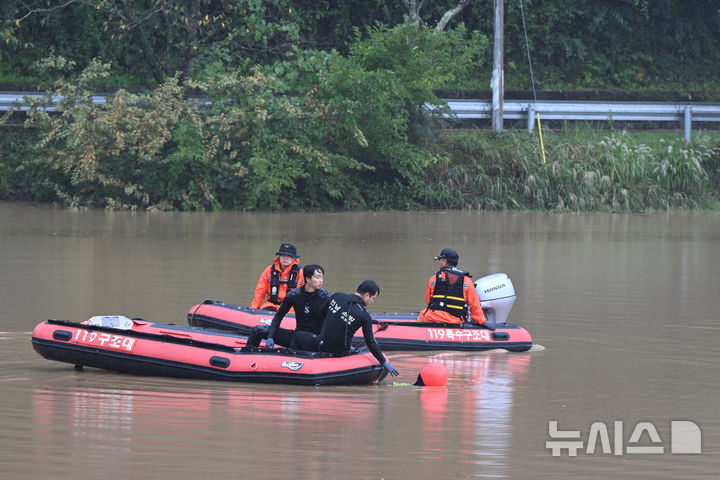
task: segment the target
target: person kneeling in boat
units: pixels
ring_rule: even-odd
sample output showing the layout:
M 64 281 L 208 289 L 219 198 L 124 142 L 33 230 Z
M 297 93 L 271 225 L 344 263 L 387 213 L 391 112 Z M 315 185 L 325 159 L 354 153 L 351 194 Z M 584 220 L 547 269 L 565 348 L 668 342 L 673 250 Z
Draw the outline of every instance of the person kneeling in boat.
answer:
M 324 280 L 324 269 L 320 265 L 312 264 L 304 267 L 302 273 L 306 284 L 289 292 L 285 297 L 273 318 L 270 326 L 260 325 L 254 327 L 247 341 L 247 346 L 257 347 L 263 338 L 266 338 L 265 347 L 274 348 L 276 344 L 287 347 L 295 348 L 293 339 L 296 332 L 303 331 L 313 334 L 319 334 L 328 308 L 328 301 L 330 297 L 330 292 L 322 288 Z M 280 328 L 281 322 L 292 307 L 295 311 L 296 323 L 296 331 Z
M 272 264 L 265 268 L 259 278 L 255 291 L 254 299 L 249 307 L 253 309 L 261 309 L 277 311 L 287 292 L 292 290 L 303 284 L 304 280 L 300 265 L 296 247 L 289 243 L 282 243 Z
M 429 322 L 459 324 L 468 322 L 468 310 L 474 322 L 491 330 L 495 330 L 494 326 L 486 320 L 476 291 L 469 272 L 457 268 L 459 256 L 455 249 L 445 248 L 434 259 L 439 261 L 439 270 L 428 280 L 425 293 L 426 309 L 420 313 L 417 319 L 418 322 Z
M 354 294 L 336 293 L 331 296 L 323 326 L 319 335 L 314 335 L 308 332 L 295 332 L 295 342 L 298 348 L 304 350 L 325 352 L 339 354 L 348 354 L 352 348 L 352 341 L 354 333 L 361 327 L 366 344 L 371 352 L 381 365 L 394 377 L 399 374 L 396 368 L 385 358 L 373 334 L 373 321 L 366 307 L 370 305 L 379 294 L 380 288 L 373 280 L 366 280 L 359 285 Z

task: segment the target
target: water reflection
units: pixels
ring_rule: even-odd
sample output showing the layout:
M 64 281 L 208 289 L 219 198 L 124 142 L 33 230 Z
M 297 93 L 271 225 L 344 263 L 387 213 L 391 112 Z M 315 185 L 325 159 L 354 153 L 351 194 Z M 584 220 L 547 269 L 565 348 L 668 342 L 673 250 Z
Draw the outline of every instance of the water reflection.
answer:
M 45 388 L 33 390 L 33 422 L 34 444 L 50 453 L 58 445 L 64 445 L 81 458 L 84 464 L 101 454 L 118 460 L 102 461 L 104 471 L 121 470 L 123 461 L 129 455 L 141 455 L 159 459 L 188 455 L 214 458 L 233 455 L 253 463 L 251 469 L 255 470 L 269 464 L 271 458 L 274 469 L 288 464 L 297 475 L 301 470 L 306 478 L 327 478 L 337 476 L 337 462 L 344 462 L 353 457 L 367 458 L 372 455 L 374 447 L 373 438 L 382 424 L 382 414 L 378 414 L 381 398 L 373 388 L 328 391 L 309 389 L 286 392 L 273 386 L 245 385 L 237 387 L 199 388 L 187 383 L 188 391 L 165 391 L 137 389 L 94 388 L 88 389 Z M 49 463 L 42 471 L 52 470 Z
M 408 473 L 413 471 L 446 475 L 448 460 L 453 461 L 455 473 L 465 475 L 502 476 L 508 464 L 513 439 L 512 410 L 516 386 L 524 380 L 532 354 L 491 354 L 442 353 L 423 357 L 399 354 L 392 359 L 404 373 L 418 372 L 430 361 L 443 364 L 448 369 L 449 379 L 447 387 L 394 386 L 390 384 L 362 387 L 300 388 L 248 384 L 230 385 L 201 382 L 180 381 L 180 385 L 154 380 L 141 378 L 89 370 L 76 376 L 85 383 L 117 383 L 117 387 L 90 388 L 51 382 L 32 391 L 32 429 L 35 446 L 52 451 L 59 445 L 80 451 L 74 454 L 86 459 L 108 454 L 119 458 L 140 453 L 157 457 L 191 451 L 207 455 L 232 454 L 255 460 L 271 451 L 274 464 L 302 470 L 305 476 L 333 477 L 338 475 L 337 463 L 356 459 L 352 464 L 355 474 L 370 475 L 376 470 L 362 461 L 377 456 L 378 448 L 416 457 L 412 462 L 403 461 Z M 383 440 L 389 433 L 397 439 L 392 442 Z
M 430 361 L 443 364 L 448 370 L 449 377 L 447 387 L 415 387 L 419 398 L 421 439 L 419 459 L 425 464 L 425 468 L 436 468 L 439 477 L 447 474 L 448 459 L 455 458 L 456 474 L 487 477 L 504 476 L 511 458 L 513 434 L 513 403 L 517 388 L 526 378 L 533 354 L 512 354 L 505 352 L 490 352 L 485 354 L 443 353 L 424 358 L 406 358 L 397 362 L 402 371 L 418 371 Z

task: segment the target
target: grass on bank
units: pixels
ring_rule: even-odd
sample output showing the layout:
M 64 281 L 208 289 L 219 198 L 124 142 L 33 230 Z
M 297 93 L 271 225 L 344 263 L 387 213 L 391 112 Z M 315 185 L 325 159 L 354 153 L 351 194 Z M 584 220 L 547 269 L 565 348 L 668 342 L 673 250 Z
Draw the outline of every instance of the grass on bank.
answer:
M 538 133 L 515 130 L 495 134 L 486 130 L 446 130 L 436 147 L 438 155 L 446 155 L 446 160 L 435 165 L 426 178 L 433 184 L 426 203 L 435 208 L 523 209 L 563 211 L 630 211 L 677 208 L 716 209 L 720 208 L 720 131 L 695 131 L 691 143 L 686 143 L 680 131 L 620 131 L 581 127 L 558 130 L 543 129 L 545 156 L 544 162 Z
M 445 129 L 432 145 L 432 153 L 440 160 L 403 183 L 386 184 L 382 178 L 356 179 L 365 195 L 362 205 L 347 203 L 346 209 L 435 209 L 529 210 L 568 211 L 640 211 L 674 209 L 697 209 L 720 210 L 720 132 L 694 130 L 692 143 L 686 144 L 680 131 L 622 131 L 583 127 L 556 130 L 542 129 L 546 155 L 544 162 L 537 130 L 531 134 L 524 130 L 507 130 L 499 134 L 483 129 Z M 63 182 L 67 189 L 73 188 L 68 181 L 62 181 L 56 165 L 38 161 L 37 138 L 36 132 L 18 127 L 5 126 L 0 137 L 0 200 L 17 200 L 58 203 L 72 206 L 93 206 L 78 196 L 71 205 L 55 194 L 58 182 Z M 311 210 L 323 207 L 299 202 L 296 208 Z M 220 208 L 258 209 L 256 205 L 222 206 Z M 158 184 L 145 187 L 162 190 L 162 177 L 153 177 Z M 187 209 L 181 205 L 162 209 Z M 128 204 L 122 208 L 145 208 Z M 212 178 L 197 178 L 212 184 Z

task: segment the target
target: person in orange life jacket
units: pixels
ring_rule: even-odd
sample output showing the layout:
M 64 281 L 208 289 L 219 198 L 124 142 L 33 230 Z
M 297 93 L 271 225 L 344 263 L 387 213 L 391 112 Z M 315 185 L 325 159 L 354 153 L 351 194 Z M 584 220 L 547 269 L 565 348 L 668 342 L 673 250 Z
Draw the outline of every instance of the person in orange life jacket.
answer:
M 296 331 L 294 340 L 298 348 L 305 350 L 344 354 L 349 353 L 352 347 L 351 343 L 355 332 L 361 328 L 367 347 L 380 364 L 394 377 L 399 374 L 396 368 L 385 358 L 373 334 L 373 321 L 366 307 L 370 305 L 379 294 L 379 287 L 373 280 L 366 280 L 359 285 L 354 294 L 336 293 L 331 296 L 327 309 L 327 313 L 320 333 L 316 335 L 305 331 Z
M 427 308 L 418 315 L 417 322 L 430 322 L 460 324 L 468 321 L 468 311 L 475 322 L 491 330 L 495 330 L 494 326 L 486 321 L 474 284 L 471 279 L 470 273 L 457 268 L 459 256 L 455 249 L 445 248 L 434 259 L 439 261 L 439 271 L 429 278 L 426 286 L 425 297 Z
M 315 334 L 320 333 L 327 310 L 328 301 L 330 297 L 330 292 L 322 288 L 324 280 L 324 270 L 320 265 L 313 264 L 303 267 L 303 275 L 305 279 L 305 284 L 288 292 L 271 322 L 270 326 L 264 325 L 255 326 L 248 337 L 247 346 L 258 347 L 262 339 L 266 338 L 266 348 L 274 348 L 276 344 L 287 347 L 296 348 L 293 340 L 296 331 L 305 331 Z M 291 308 L 295 310 L 296 326 L 295 330 L 280 328 L 281 322 Z
M 304 283 L 304 279 L 299 263 L 299 256 L 296 247 L 289 243 L 282 243 L 272 264 L 265 268 L 259 278 L 250 308 L 277 311 L 287 292 L 296 288 Z

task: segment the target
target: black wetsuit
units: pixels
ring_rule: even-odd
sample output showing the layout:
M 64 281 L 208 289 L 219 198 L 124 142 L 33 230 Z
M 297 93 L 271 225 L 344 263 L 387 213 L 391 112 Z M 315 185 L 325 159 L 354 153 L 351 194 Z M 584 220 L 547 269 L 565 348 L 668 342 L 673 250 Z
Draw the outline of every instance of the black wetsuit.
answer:
M 362 328 L 365 341 L 372 354 L 382 364 L 386 361 L 374 336 L 372 319 L 363 302 L 362 298 L 355 294 L 335 293 L 330 298 L 324 323 L 320 335 L 308 335 L 304 333 L 296 336 L 296 340 L 299 344 L 300 348 L 340 354 L 350 352 L 353 335 L 358 329 Z
M 330 292 L 324 289 L 319 289 L 309 293 L 302 286 L 289 291 L 276 313 L 269 327 L 261 325 L 254 328 L 246 343 L 250 346 L 258 346 L 262 339 L 272 337 L 276 344 L 291 348 L 295 332 L 303 331 L 315 334 L 320 333 L 327 310 Z M 291 308 L 295 309 L 296 327 L 295 331 L 280 328 L 280 323 Z

